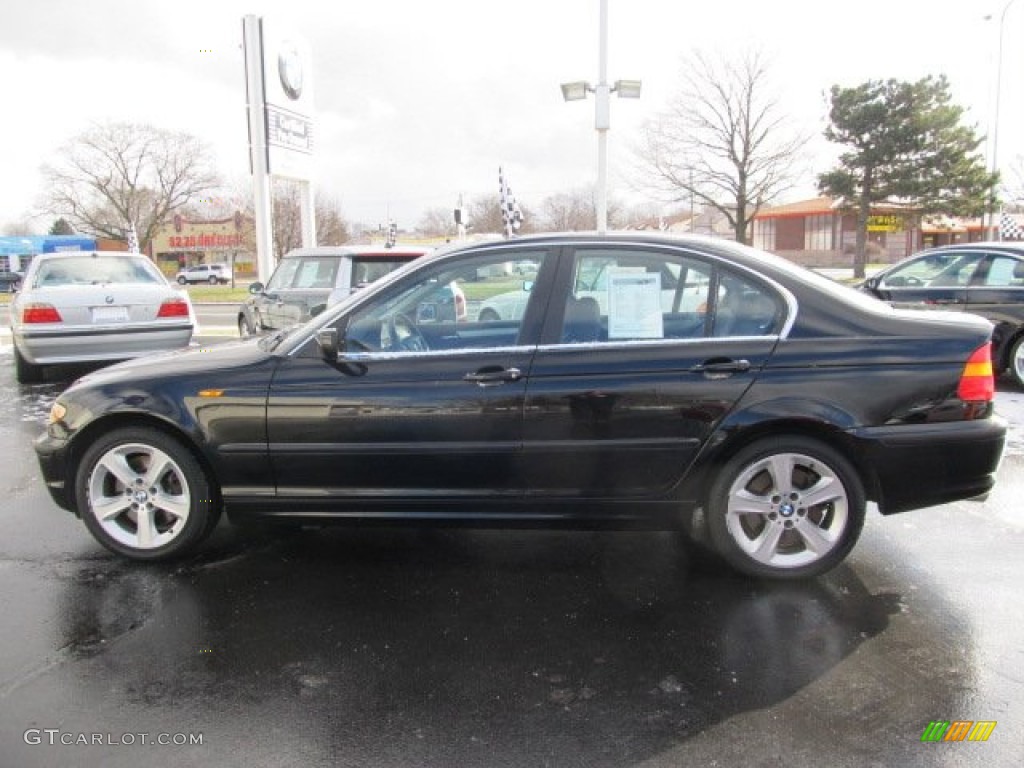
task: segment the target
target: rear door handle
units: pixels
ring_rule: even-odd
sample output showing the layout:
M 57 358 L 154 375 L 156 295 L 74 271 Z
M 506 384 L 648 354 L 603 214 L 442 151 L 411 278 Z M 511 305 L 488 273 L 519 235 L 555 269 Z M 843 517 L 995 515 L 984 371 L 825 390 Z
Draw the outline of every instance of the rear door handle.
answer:
M 480 386 L 491 386 L 509 382 L 514 382 L 522 379 L 522 372 L 517 368 L 488 367 L 481 369 L 474 373 L 468 373 L 464 375 L 463 380 L 470 383 L 474 383 Z
M 723 378 L 731 375 L 735 373 L 741 373 L 750 370 L 751 366 L 750 362 L 744 359 L 734 360 L 715 359 L 706 361 L 691 368 L 691 372 L 702 373 L 708 378 Z

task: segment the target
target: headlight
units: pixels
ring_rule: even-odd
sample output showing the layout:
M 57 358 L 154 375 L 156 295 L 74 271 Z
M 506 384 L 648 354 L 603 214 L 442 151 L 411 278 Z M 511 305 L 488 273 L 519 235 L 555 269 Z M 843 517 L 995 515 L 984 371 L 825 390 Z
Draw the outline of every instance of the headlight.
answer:
M 47 424 L 54 424 L 63 420 L 67 412 L 67 410 L 65 406 L 59 402 L 55 401 L 51 407 L 48 417 Z

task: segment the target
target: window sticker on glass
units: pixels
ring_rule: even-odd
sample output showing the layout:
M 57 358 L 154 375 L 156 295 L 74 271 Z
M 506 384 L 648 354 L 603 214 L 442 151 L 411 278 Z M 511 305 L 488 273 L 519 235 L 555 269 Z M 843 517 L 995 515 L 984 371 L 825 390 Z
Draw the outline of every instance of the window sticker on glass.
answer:
M 609 316 L 608 325 L 608 339 L 634 339 L 663 338 L 664 334 L 661 304 L 661 274 L 627 269 L 609 270 L 608 297 Z

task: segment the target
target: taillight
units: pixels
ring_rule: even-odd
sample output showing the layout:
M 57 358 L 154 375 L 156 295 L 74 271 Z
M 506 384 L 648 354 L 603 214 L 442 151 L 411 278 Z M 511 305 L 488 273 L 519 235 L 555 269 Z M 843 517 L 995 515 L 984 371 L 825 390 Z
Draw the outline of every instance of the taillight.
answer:
M 990 402 L 994 397 L 994 378 L 990 342 L 986 342 L 970 356 L 963 369 L 957 391 L 957 395 L 962 401 L 975 402 L 979 401 Z
M 161 305 L 157 315 L 158 318 L 179 317 L 189 317 L 189 307 L 187 301 L 180 299 L 165 300 Z
M 62 322 L 62 317 L 56 308 L 50 304 L 42 303 L 32 303 L 26 305 L 22 311 L 22 323 L 26 324 L 47 323 L 53 323 Z

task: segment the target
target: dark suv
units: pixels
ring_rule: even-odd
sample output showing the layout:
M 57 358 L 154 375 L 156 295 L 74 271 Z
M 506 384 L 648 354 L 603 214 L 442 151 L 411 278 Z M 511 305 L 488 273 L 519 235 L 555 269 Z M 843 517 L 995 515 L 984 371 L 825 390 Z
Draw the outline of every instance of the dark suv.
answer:
M 899 307 L 934 309 L 967 312 L 985 317 L 995 325 L 992 341 L 993 364 L 996 372 L 1008 371 L 1020 386 L 1024 386 L 1024 242 L 982 242 L 938 247 L 921 252 L 874 275 L 862 283 L 861 290 Z
M 295 249 L 282 257 L 266 285 L 257 281 L 249 286 L 250 297 L 239 309 L 237 320 L 240 336 L 246 336 L 285 328 L 304 322 L 328 305 L 428 252 L 428 248 L 411 247 L 339 246 Z

